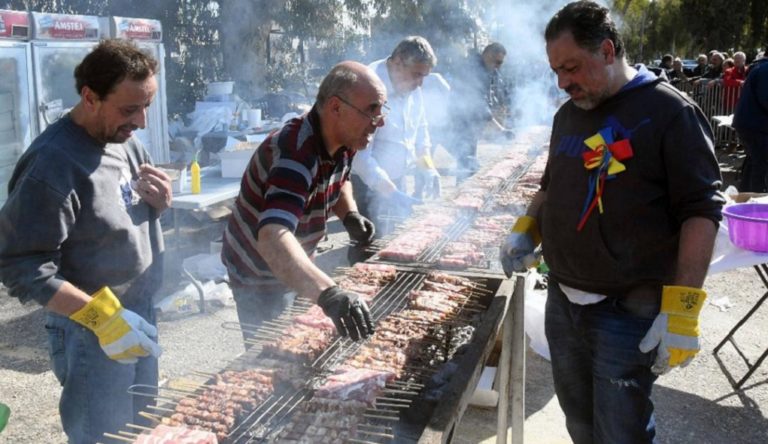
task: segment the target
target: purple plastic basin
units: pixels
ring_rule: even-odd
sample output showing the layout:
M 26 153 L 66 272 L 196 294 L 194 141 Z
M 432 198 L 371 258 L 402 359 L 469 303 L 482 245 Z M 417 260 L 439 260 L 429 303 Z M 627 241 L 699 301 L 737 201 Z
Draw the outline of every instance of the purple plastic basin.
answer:
M 723 213 L 726 217 L 728 221 L 729 235 L 731 242 L 738 247 L 757 252 L 768 252 L 768 204 L 754 203 L 744 203 L 742 204 L 734 204 L 723 209 Z

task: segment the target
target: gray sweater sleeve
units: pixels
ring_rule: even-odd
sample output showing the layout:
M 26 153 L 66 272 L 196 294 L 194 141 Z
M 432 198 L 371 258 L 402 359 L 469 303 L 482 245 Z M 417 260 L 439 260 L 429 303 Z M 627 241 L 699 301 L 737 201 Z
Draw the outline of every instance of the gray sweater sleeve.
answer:
M 65 280 L 58 274 L 61 254 L 60 248 L 75 222 L 78 203 L 73 191 L 70 195 L 64 195 L 53 189 L 47 184 L 28 175 L 21 178 L 15 185 L 15 189 L 0 212 L 0 279 L 8 288 L 11 296 L 18 298 L 23 302 L 34 300 L 45 306 Z

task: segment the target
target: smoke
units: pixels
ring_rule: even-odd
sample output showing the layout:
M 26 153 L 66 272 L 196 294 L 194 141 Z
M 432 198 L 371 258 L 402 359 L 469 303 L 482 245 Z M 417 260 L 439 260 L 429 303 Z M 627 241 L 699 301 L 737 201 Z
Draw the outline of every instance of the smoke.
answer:
M 546 0 L 539 2 L 499 0 L 486 21 L 492 24 L 491 39 L 501 43 L 508 49 L 505 64 L 502 68 L 502 74 L 507 80 L 509 86 L 510 126 L 522 128 L 534 125 L 549 125 L 556 109 L 556 105 L 562 94 L 557 88 L 556 79 L 549 66 L 545 49 L 544 30 L 551 17 L 569 1 L 562 0 Z

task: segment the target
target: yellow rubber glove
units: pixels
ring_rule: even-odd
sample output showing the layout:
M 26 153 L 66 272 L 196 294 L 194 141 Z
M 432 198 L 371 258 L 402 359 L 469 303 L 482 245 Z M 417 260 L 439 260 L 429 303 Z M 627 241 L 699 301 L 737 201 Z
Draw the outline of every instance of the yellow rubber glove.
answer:
M 680 286 L 664 286 L 660 313 L 639 345 L 640 350 L 646 354 L 658 346 L 656 361 L 652 367 L 652 371 L 657 374 L 663 374 L 678 366 L 683 367 L 687 365 L 700 350 L 699 332 L 699 315 L 706 299 L 706 292 L 696 288 Z
M 536 220 L 532 217 L 528 216 L 521 216 L 516 222 L 501 248 L 500 254 L 500 258 L 505 274 L 509 277 L 515 272 L 523 272 L 538 265 L 538 260 L 534 255 L 534 250 L 541 242 L 541 236 L 539 232 Z
M 432 156 L 426 155 L 418 159 L 419 171 L 416 173 L 419 175 L 423 185 L 422 193 L 426 199 L 432 198 L 437 199 L 441 197 L 441 190 L 440 175 L 436 168 Z
M 157 337 L 157 329 L 137 314 L 123 308 L 119 301 L 108 287 L 104 287 L 95 293 L 92 300 L 82 308 L 71 315 L 70 319 L 93 331 L 99 339 L 99 344 L 109 358 L 124 364 L 133 364 L 137 362 L 139 357 L 145 357 L 151 355 L 159 357 L 161 353 L 159 345 L 149 337 Z

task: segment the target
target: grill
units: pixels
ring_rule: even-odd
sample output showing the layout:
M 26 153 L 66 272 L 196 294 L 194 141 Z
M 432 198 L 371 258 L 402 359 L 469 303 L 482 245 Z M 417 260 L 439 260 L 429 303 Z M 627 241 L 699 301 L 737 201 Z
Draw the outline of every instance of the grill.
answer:
M 378 239 L 369 246 L 367 251 L 371 256 L 369 261 L 374 263 L 389 264 L 416 269 L 437 269 L 455 271 L 461 271 L 476 275 L 500 276 L 504 273 L 498 260 L 498 247 L 486 248 L 482 249 L 488 259 L 481 264 L 467 267 L 455 268 L 441 266 L 437 263 L 441 257 L 446 246 L 450 243 L 457 240 L 470 228 L 478 216 L 491 213 L 495 205 L 495 196 L 500 193 L 509 192 L 534 163 L 536 159 L 532 159 L 522 165 L 502 182 L 488 191 L 483 204 L 477 212 L 467 210 L 461 211 L 455 222 L 449 225 L 439 240 L 420 252 L 416 259 L 412 261 L 398 261 L 380 257 L 380 251 L 396 237 L 405 233 L 406 227 L 400 226 L 395 232 L 383 239 Z
M 489 260 L 486 264 L 446 271 L 450 276 L 467 278 L 471 284 L 471 295 L 455 313 L 455 317 L 434 322 L 437 328 L 422 336 L 415 327 L 419 343 L 429 354 L 419 351 L 419 362 L 403 366 L 377 395 L 375 405 L 371 404 L 359 414 L 360 421 L 355 424 L 355 436 L 331 441 L 373 444 L 394 442 L 441 443 L 449 442 L 479 380 L 484 364 L 491 353 L 504 320 L 498 387 L 499 395 L 497 438 L 504 442 L 507 434 L 507 420 L 511 373 L 515 374 L 511 387 L 511 398 L 515 405 L 512 428 L 519 440 L 523 422 L 524 339 L 522 316 L 524 278 L 518 277 L 515 282 L 505 280 L 497 260 Z M 283 435 L 304 412 L 303 408 L 317 400 L 321 385 L 332 378 L 334 370 L 351 358 L 358 358 L 369 342 L 356 343 L 347 339 L 335 338 L 319 353 L 309 353 L 291 380 L 302 383 L 285 384 L 286 378 L 280 379 L 271 392 L 253 395 L 259 402 L 244 409 L 237 416 L 237 423 L 227 428 L 225 435 L 219 434 L 220 441 L 229 444 L 284 442 Z M 394 278 L 376 291 L 376 296 L 370 305 L 373 319 L 378 323 L 402 312 L 411 302 L 410 293 L 421 288 L 432 271 L 441 268 L 439 262 L 448 244 L 462 237 L 472 226 L 479 214 L 491 214 L 497 205 L 496 194 L 510 192 L 537 160 L 527 159 L 502 181 L 498 168 L 487 176 L 496 180 L 481 199 L 474 197 L 463 202 L 474 208 L 457 212 L 437 239 L 407 262 L 384 260 L 378 254 L 398 233 L 373 243 L 368 252 L 373 255 L 365 264 L 387 265 L 397 270 Z M 142 414 L 157 422 L 169 419 L 187 398 L 201 395 L 221 379 L 227 371 L 248 371 L 266 365 L 264 358 L 271 341 L 287 333 L 294 317 L 307 311 L 311 304 L 306 301 L 299 301 L 276 320 L 267 322 L 253 331 L 254 345 L 217 375 L 197 373 L 198 382 L 177 388 L 135 387 L 136 392 L 156 398 L 160 405 Z M 447 366 L 439 367 L 447 357 L 455 369 L 438 398 L 430 397 L 433 376 Z M 475 329 L 463 352 L 452 355 L 453 337 L 469 324 Z M 106 436 L 121 441 L 130 441 L 149 428 L 128 424 L 132 431 Z M 496 258 L 496 247 L 485 250 L 486 256 Z M 232 324 L 224 327 L 248 330 L 248 326 Z M 544 135 L 534 132 L 528 137 L 532 141 Z M 509 307 L 511 315 L 503 317 Z M 407 319 L 418 324 L 419 320 Z
M 478 380 L 485 361 L 493 347 L 506 305 L 512 293 L 512 282 L 477 277 L 471 280 L 474 290 L 470 300 L 455 318 L 436 325 L 446 333 L 441 341 L 435 338 L 436 350 L 450 342 L 452 329 L 471 324 L 475 325 L 475 331 L 463 354 L 452 361 L 457 366 L 455 372 L 438 403 L 423 396 L 425 384 L 437 369 L 433 366 L 408 366 L 396 380 L 387 384 L 383 395 L 377 398 L 376 408 L 364 411 L 364 421 L 357 426 L 358 437 L 343 441 L 362 443 L 413 442 L 444 442 L 463 411 Z M 305 401 L 312 399 L 313 391 L 338 365 L 357 353 L 364 343 L 338 338 L 318 356 L 305 366 L 307 382 L 302 387 L 278 389 L 252 410 L 242 415 L 223 441 L 227 443 L 252 443 L 275 442 L 278 434 Z M 379 290 L 370 307 L 374 320 L 379 321 L 394 313 L 398 313 L 408 305 L 410 292 L 420 288 L 427 276 L 425 271 L 399 269 L 394 279 Z M 156 421 L 170 417 L 181 398 L 200 394 L 205 386 L 213 385 L 214 375 L 197 373 L 206 380 L 203 386 L 181 390 L 151 387 L 136 387 L 133 392 L 155 397 L 160 405 L 144 415 Z M 228 365 L 227 370 L 237 371 L 250 369 L 262 362 L 262 348 L 256 345 Z M 257 329 L 257 337 L 285 327 L 289 318 L 308 304 L 298 301 L 298 306 L 264 327 Z M 134 437 L 134 432 L 120 432 L 116 437 Z

